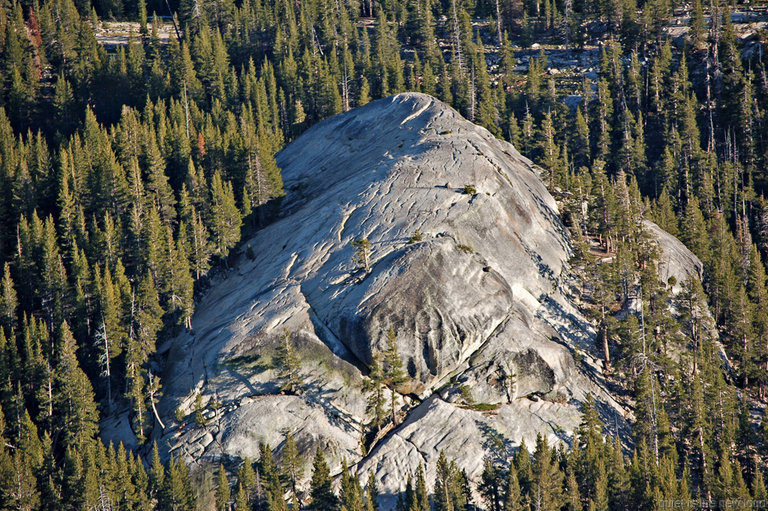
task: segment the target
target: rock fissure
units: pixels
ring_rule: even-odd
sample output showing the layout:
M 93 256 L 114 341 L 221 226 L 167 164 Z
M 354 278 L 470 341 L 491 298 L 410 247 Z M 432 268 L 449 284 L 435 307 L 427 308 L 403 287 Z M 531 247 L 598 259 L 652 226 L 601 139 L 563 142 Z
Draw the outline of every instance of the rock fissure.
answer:
M 422 452 L 420 448 L 408 438 L 404 436 L 400 435 L 396 435 L 400 438 L 411 445 L 420 456 L 425 468 L 429 464 L 426 456 L 424 452 Z
M 548 425 L 551 430 L 552 430 L 553 434 L 569 445 L 572 443 L 572 439 L 565 435 L 563 430 L 552 423 L 552 421 L 544 418 L 540 414 L 535 411 L 531 409 L 530 413 L 539 419 L 544 423 Z

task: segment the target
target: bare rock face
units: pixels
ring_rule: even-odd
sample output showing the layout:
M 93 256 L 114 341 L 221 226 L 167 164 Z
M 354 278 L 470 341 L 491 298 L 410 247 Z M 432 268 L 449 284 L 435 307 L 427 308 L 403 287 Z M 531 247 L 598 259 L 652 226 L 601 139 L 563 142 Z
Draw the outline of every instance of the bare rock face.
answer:
M 665 231 L 653 222 L 646 220 L 643 227 L 655 240 L 661 252 L 660 259 L 662 263 L 659 268 L 661 281 L 668 282 L 670 277 L 674 277 L 675 284 L 671 287 L 674 294 L 679 293 L 685 280 L 691 277 L 701 280 L 703 275 L 703 264 L 696 255 L 691 252 L 680 240 Z
M 605 390 L 594 348 L 594 330 L 573 305 L 564 287 L 571 246 L 553 200 L 526 158 L 446 105 L 426 95 L 409 93 L 386 98 L 317 124 L 278 154 L 287 192 L 282 217 L 247 241 L 257 252 L 253 261 L 243 257 L 229 276 L 217 282 L 199 304 L 193 320 L 194 333 L 176 339 L 170 344 L 161 414 L 169 425 L 158 443 L 192 458 L 255 457 L 260 441 L 279 449 L 285 432 L 292 432 L 308 457 L 320 446 L 337 468 L 344 457 L 364 474 L 373 471 L 385 498 L 398 492 L 406 476 L 426 460 L 428 482 L 434 481 L 434 463 L 442 449 L 473 477 L 479 477 L 484 455 L 502 455 L 525 439 L 530 447 L 540 432 L 552 441 L 569 441 L 580 420 L 579 406 L 588 393 L 595 395 L 600 413 L 622 433 L 626 433 L 625 412 Z M 364 458 L 359 445 L 363 425 L 369 421 L 362 385 L 373 352 L 383 350 L 388 329 L 396 331 L 398 350 L 410 380 L 403 388 L 403 423 L 382 439 Z M 303 384 L 297 395 L 282 395 L 273 360 L 279 337 L 287 330 L 300 357 Z M 370 272 L 355 263 L 352 242 L 364 238 L 370 241 Z M 207 426 L 197 426 L 191 418 L 198 391 L 209 408 Z M 172 417 L 187 415 L 180 425 Z

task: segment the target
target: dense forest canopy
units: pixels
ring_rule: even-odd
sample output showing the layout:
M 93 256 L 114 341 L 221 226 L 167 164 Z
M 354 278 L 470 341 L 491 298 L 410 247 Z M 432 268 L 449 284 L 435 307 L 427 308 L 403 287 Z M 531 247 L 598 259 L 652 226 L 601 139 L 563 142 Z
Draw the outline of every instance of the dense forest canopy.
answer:
M 299 454 L 287 438 L 279 466 L 266 445 L 259 460 L 198 475 L 194 486 L 185 462 L 172 457 L 164 467 L 149 441 L 155 428 L 166 427 L 153 409 L 162 388 L 163 357 L 156 353 L 158 342 L 190 327 L 196 299 L 216 273 L 225 271 L 243 233 L 257 229 L 277 214 L 284 190 L 274 154 L 314 122 L 406 89 L 433 94 L 539 163 L 577 245 L 573 263 L 584 279 L 584 306 L 593 314 L 606 370 L 620 395 L 635 406 L 634 446 L 630 456 L 606 434 L 589 401 L 571 449 L 551 447 L 541 438 L 531 454 L 522 446 L 513 460 L 489 460 L 482 481 L 470 481 L 448 460 L 441 457 L 434 495 L 428 497 L 423 472 L 402 483 L 401 510 L 491 509 L 652 509 L 665 499 L 765 499 L 763 455 L 768 454 L 768 422 L 762 418 L 768 380 L 768 297 L 765 262 L 768 258 L 768 106 L 764 24 L 741 40 L 731 17 L 737 6 L 719 2 L 683 4 L 666 0 L 384 0 L 231 1 L 5 0 L 0 9 L 0 458 L 0 507 L 6 509 L 247 509 L 377 509 L 376 488 L 343 471 L 338 498 L 321 452 L 315 457 L 310 492 L 297 490 Z M 688 280 L 676 298 L 658 277 L 658 255 L 642 226 L 643 215 L 678 237 L 705 263 L 704 281 Z M 127 409 L 140 447 L 135 453 L 98 441 L 99 418 Z M 104 20 L 132 20 L 136 29 L 126 44 L 108 51 L 96 37 Z M 594 63 L 555 74 L 548 57 L 595 54 Z M 749 6 L 739 14 L 765 22 L 765 5 Z M 161 18 L 173 14 L 174 35 L 160 39 Z M 391 360 L 371 375 L 389 373 L 398 363 Z M 682 23 L 690 28 L 674 38 L 669 28 Z M 370 428 L 378 428 L 386 413 L 373 413 Z M 387 380 L 371 383 L 375 396 Z M 473 485 L 483 499 L 471 503 Z

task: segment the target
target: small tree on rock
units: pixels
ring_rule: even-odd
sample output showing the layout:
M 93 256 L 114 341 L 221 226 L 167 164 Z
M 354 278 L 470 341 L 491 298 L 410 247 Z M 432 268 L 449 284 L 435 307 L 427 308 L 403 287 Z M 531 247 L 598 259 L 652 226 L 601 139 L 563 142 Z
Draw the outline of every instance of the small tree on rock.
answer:
M 366 411 L 372 415 L 372 424 L 378 433 L 386 416 L 386 408 L 385 391 L 386 383 L 385 374 L 383 366 L 383 355 L 379 352 L 375 352 L 372 357 L 371 364 L 369 368 L 369 379 L 365 380 L 363 390 L 368 394 Z
M 385 380 L 391 391 L 391 409 L 393 426 L 397 426 L 396 409 L 397 395 L 396 390 L 408 380 L 403 369 L 403 363 L 399 356 L 397 348 L 397 338 L 394 330 L 391 326 L 387 334 L 387 345 L 384 357 L 386 365 L 385 374 Z
M 280 388 L 281 391 L 289 394 L 294 394 L 298 392 L 303 383 L 300 373 L 300 360 L 291 342 L 291 334 L 286 329 L 280 339 L 280 344 L 274 359 L 274 365 L 278 372 L 278 378 L 284 382 Z
M 366 238 L 360 238 L 353 242 L 352 245 L 355 249 L 355 254 L 352 260 L 357 264 L 358 268 L 362 268 L 366 274 L 370 271 L 370 241 Z
M 204 409 L 205 409 L 202 398 L 202 395 L 198 392 L 196 396 L 195 403 L 195 418 L 196 424 L 200 427 L 205 427 L 207 424 L 207 420 L 204 415 Z

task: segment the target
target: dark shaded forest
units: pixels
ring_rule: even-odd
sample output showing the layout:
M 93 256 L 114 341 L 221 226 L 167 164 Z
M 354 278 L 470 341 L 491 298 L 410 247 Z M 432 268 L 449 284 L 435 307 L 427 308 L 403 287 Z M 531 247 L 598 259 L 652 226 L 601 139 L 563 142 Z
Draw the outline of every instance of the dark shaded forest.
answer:
M 322 452 L 315 457 L 310 491 L 298 491 L 300 456 L 287 438 L 278 465 L 265 445 L 260 460 L 193 479 L 184 461 L 172 457 L 164 466 L 150 442 L 154 429 L 163 427 L 153 407 L 162 391 L 163 355 L 156 352 L 160 342 L 190 328 L 196 297 L 231 263 L 243 233 L 253 232 L 277 214 L 284 191 L 274 154 L 315 122 L 398 91 L 421 91 L 438 97 L 539 163 L 577 244 L 573 264 L 583 278 L 582 302 L 599 327 L 598 345 L 616 391 L 635 411 L 633 451 L 622 451 L 588 401 L 571 449 L 551 447 L 541 438 L 531 454 L 522 446 L 513 460 L 487 460 L 483 481 L 470 481 L 448 460 L 441 457 L 434 494 L 428 495 L 422 471 L 404 483 L 401 510 L 656 509 L 672 499 L 764 499 L 768 425 L 763 412 L 768 382 L 768 297 L 765 262 L 768 255 L 768 80 L 762 51 L 745 51 L 745 42 L 762 49 L 767 33 L 759 27 L 748 41 L 739 38 L 731 20 L 733 6 L 716 1 L 683 6 L 664 0 L 433 0 L 188 1 L 57 0 L 5 1 L 0 9 L 0 505 L 4 509 L 311 509 L 377 510 L 376 488 L 343 471 L 337 497 Z M 646 217 L 681 239 L 704 262 L 704 279 L 683 282 L 684 292 L 671 299 L 672 285 L 658 278 L 658 251 L 641 225 Z M 99 418 L 127 409 L 141 449 L 134 453 L 98 440 Z M 547 55 L 554 48 L 573 53 L 599 48 L 594 72 L 551 72 Z M 108 52 L 94 36 L 103 19 L 131 20 L 138 29 L 127 44 Z M 161 41 L 154 13 L 174 16 L 174 37 Z M 518 55 L 535 42 L 543 47 L 522 72 Z M 690 29 L 674 39 L 666 29 L 682 20 Z M 382 376 L 371 388 L 398 384 Z M 374 413 L 371 429 L 386 419 Z

